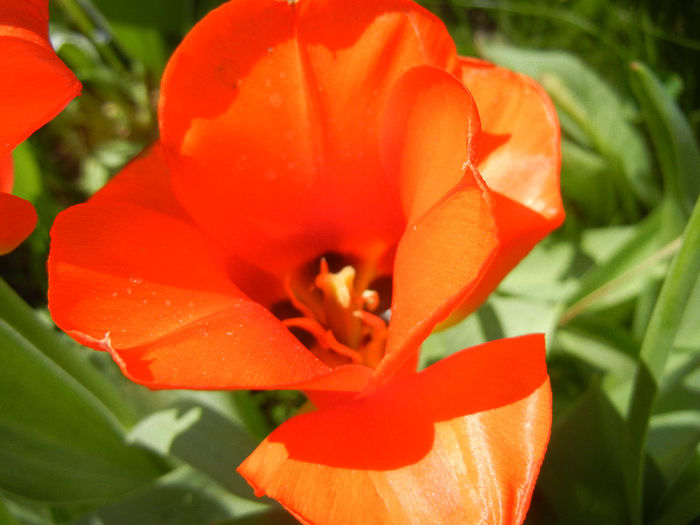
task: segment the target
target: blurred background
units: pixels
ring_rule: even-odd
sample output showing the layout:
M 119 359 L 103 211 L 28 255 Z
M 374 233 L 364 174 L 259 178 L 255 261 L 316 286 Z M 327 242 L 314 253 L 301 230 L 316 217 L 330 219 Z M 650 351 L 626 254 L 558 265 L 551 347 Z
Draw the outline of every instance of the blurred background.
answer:
M 700 1 L 512 0 L 429 0 L 420 3 L 444 20 L 461 54 L 481 57 L 536 78 L 556 104 L 563 132 L 562 192 L 568 216 L 564 225 L 536 248 L 479 311 L 457 326 L 431 336 L 423 346 L 422 367 L 457 350 L 492 339 L 537 331 L 547 333 L 549 369 L 554 393 L 554 424 L 550 445 L 527 523 L 669 524 L 700 523 L 700 286 L 697 263 L 700 258 L 700 219 L 693 212 L 700 190 L 699 107 Z M 231 479 L 231 472 L 260 439 L 303 404 L 303 396 L 294 392 L 239 392 L 235 393 L 149 392 L 125 380 L 107 356 L 82 349 L 54 331 L 46 308 L 46 266 L 50 227 L 58 211 L 85 200 L 157 137 L 156 109 L 160 77 L 171 52 L 190 28 L 220 0 L 51 0 L 51 37 L 58 54 L 83 83 L 82 95 L 14 152 L 16 194 L 33 202 L 40 216 L 37 230 L 16 251 L 0 258 L 0 275 L 18 295 L 3 291 L 2 330 L 13 330 L 13 312 L 36 311 L 36 324 L 16 331 L 40 334 L 26 339 L 39 350 L 23 366 L 38 368 L 33 380 L 81 395 L 80 387 L 66 386 L 65 373 L 101 399 L 120 431 L 93 436 L 79 414 L 39 412 L 33 427 L 18 431 L 10 413 L 0 414 L 0 447 L 45 458 L 20 472 L 10 463 L 0 464 L 0 524 L 99 524 L 286 523 L 288 519 L 273 503 L 254 501 L 244 481 Z M 64 442 L 50 422 L 73 417 L 77 429 L 87 428 L 84 441 Z M 48 394 L 40 389 L 25 394 L 27 410 L 34 410 Z M 102 442 L 104 463 L 90 447 Z M 36 365 L 48 355 L 51 366 Z

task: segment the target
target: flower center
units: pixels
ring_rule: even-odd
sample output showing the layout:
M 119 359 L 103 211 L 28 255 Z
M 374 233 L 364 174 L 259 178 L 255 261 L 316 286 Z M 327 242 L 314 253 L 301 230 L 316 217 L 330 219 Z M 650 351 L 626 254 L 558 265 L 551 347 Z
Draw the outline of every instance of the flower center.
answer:
M 282 321 L 309 349 L 330 366 L 338 366 L 342 364 L 361 364 L 375 368 L 384 355 L 388 327 L 386 317 L 381 315 L 381 307 L 386 305 L 379 292 L 371 287 L 371 271 L 359 271 L 351 264 L 342 265 L 338 271 L 331 271 L 327 257 L 322 257 L 314 264 L 317 269 L 310 271 L 302 271 L 289 275 L 283 284 L 291 307 L 284 315 L 278 315 Z M 374 281 L 384 288 L 382 279 Z

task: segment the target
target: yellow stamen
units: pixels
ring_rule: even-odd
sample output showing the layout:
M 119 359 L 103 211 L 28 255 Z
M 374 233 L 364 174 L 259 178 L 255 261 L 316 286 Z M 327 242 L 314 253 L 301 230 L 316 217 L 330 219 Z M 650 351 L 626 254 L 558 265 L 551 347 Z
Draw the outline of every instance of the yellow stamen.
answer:
M 328 271 L 328 266 L 326 261 L 322 258 L 321 265 L 321 270 L 315 280 L 316 286 L 323 291 L 324 297 L 335 300 L 341 307 L 346 309 L 350 307 L 351 299 L 353 291 L 355 275 L 355 269 L 351 266 L 346 266 L 337 273 L 332 273 Z
M 331 352 L 355 364 L 362 364 L 375 368 L 383 357 L 388 333 L 387 322 L 371 312 L 378 309 L 381 301 L 377 291 L 366 288 L 373 275 L 371 271 L 363 271 L 359 276 L 353 266 L 348 265 L 336 272 L 331 272 L 327 259 L 321 258 L 317 275 L 311 280 L 305 272 L 294 273 L 284 279 L 283 285 L 290 303 L 302 316 L 282 320 L 286 327 L 301 329 L 309 333 L 317 340 L 317 344 L 308 347 L 313 351 L 315 347 L 320 357 Z M 344 361 L 333 358 L 331 367 Z
M 360 306 L 365 308 L 370 311 L 374 311 L 378 306 L 380 301 L 379 294 L 374 290 L 364 290 L 361 295 L 362 303 Z

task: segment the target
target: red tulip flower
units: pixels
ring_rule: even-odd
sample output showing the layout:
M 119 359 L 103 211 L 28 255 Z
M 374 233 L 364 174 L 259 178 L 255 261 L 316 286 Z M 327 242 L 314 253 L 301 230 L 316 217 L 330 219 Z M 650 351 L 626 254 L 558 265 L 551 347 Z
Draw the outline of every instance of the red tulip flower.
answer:
M 57 115 L 80 90 L 80 84 L 72 73 L 56 56 L 48 38 L 48 0 L 0 0 L 0 62 L 4 70 L 0 78 L 0 255 L 10 252 L 25 239 L 34 228 L 37 219 L 35 210 L 28 201 L 12 195 L 13 173 L 11 150 L 37 129 Z
M 434 327 L 456 311 L 470 312 L 533 245 L 561 222 L 563 215 L 558 189 L 559 129 L 550 101 L 532 80 L 482 62 L 459 58 L 443 24 L 425 10 L 406 0 L 341 1 L 337 0 L 236 0 L 216 9 L 193 29 L 172 57 L 162 81 L 159 142 L 127 167 L 87 203 L 62 212 L 53 226 L 50 261 L 50 309 L 57 324 L 81 343 L 110 353 L 129 378 L 154 388 L 304 390 L 317 409 L 281 424 L 238 469 L 258 493 L 274 497 L 305 524 L 520 523 L 524 518 L 550 433 L 551 403 L 542 336 L 525 336 L 466 349 L 416 374 L 419 345 Z

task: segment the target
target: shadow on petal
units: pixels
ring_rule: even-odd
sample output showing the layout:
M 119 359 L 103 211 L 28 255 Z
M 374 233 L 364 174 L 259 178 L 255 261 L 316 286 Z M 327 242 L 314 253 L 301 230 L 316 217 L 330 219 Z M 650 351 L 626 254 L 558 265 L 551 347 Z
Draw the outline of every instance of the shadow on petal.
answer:
M 266 441 L 283 444 L 290 459 L 342 468 L 355 469 L 387 470 L 413 464 L 428 453 L 432 445 L 436 423 L 504 407 L 527 397 L 546 381 L 542 336 L 526 336 L 521 338 L 501 340 L 465 350 L 439 362 L 420 373 L 402 378 L 364 396 L 332 408 L 301 415 L 288 421 L 269 436 Z
M 365 524 L 522 523 L 551 431 L 551 393 L 545 369 L 543 337 L 535 335 L 493 342 L 457 353 L 420 373 L 404 376 L 360 398 L 290 419 L 269 436 L 238 469 L 260 496 L 265 494 L 276 499 L 304 523 Z

